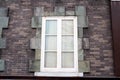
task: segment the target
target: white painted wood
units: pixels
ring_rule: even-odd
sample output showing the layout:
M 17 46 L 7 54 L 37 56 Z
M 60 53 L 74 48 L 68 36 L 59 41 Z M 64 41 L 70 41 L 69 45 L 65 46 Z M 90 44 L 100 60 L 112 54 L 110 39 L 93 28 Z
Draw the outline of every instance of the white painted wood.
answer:
M 83 73 L 78 73 L 78 43 L 77 34 L 78 36 L 77 31 L 78 31 L 77 28 L 77 17 L 73 16 L 67 16 L 69 17 L 61 16 L 60 17 L 58 16 L 54 17 L 43 17 L 42 20 L 43 20 L 42 23 L 42 29 L 41 44 L 41 60 L 40 64 L 41 64 L 40 68 L 41 69 L 40 71 L 42 72 L 35 72 L 35 76 L 83 76 Z M 62 51 L 61 47 L 62 33 L 61 34 L 62 30 L 61 32 L 62 28 L 61 30 L 62 26 L 62 22 L 60 22 L 64 19 L 67 20 L 71 20 L 71 19 L 73 20 L 74 28 L 74 34 L 67 34 L 64 36 L 73 36 L 74 44 L 74 50 L 64 50 Z M 45 34 L 46 26 L 45 28 L 46 24 L 46 20 L 57 20 L 57 36 L 56 34 L 57 38 L 57 50 L 45 50 Z M 74 67 L 72 68 L 62 68 L 61 58 L 62 52 L 72 52 L 74 53 Z M 57 68 L 48 68 L 44 67 L 45 63 L 45 52 L 57 52 Z M 56 35 L 54 34 L 46 34 L 49 35 Z M 58 73 L 59 72 L 61 73 Z M 66 73 L 63 73 L 64 72 Z
M 78 34 L 77 25 L 78 20 L 77 22 L 77 17 L 75 17 L 74 22 L 74 63 L 76 71 L 77 73 L 78 71 L 78 36 L 77 38 Z
M 49 72 L 48 73 L 44 72 L 37 72 L 36 71 L 35 76 L 41 76 L 54 77 L 82 77 L 83 75 L 83 73 L 69 73 L 57 72 L 53 73 Z
M 58 66 L 58 70 L 62 69 L 61 68 L 61 19 L 58 19 L 58 23 L 57 27 L 58 33 L 58 38 L 57 47 L 57 51 L 58 57 L 57 55 L 58 60 L 57 58 L 58 62 L 57 64 Z
M 44 17 L 42 17 L 42 28 L 41 41 L 41 58 L 40 65 L 41 63 L 40 69 L 42 69 L 44 68 L 44 58 L 45 46 L 45 24 L 46 26 L 45 22 L 46 22 Z M 43 70 L 39 70 L 41 71 Z

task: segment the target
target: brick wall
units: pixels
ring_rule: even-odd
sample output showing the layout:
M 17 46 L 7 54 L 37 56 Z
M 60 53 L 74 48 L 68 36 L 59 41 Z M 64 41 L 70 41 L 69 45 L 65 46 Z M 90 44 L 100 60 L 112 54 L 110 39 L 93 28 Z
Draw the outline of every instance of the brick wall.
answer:
M 33 15 L 33 8 L 36 7 L 44 6 L 45 8 L 45 10 L 53 10 L 53 7 L 56 6 L 66 6 L 66 9 L 70 9 L 74 10 L 75 5 L 82 5 L 87 7 L 87 12 L 89 23 L 89 27 L 88 29 L 84 29 L 84 36 L 86 36 L 90 38 L 90 48 L 89 50 L 85 50 L 84 56 L 85 58 L 85 60 L 89 60 L 91 64 L 90 65 L 91 70 L 89 73 L 85 73 L 85 76 L 112 76 L 114 75 L 113 71 L 113 67 L 112 48 L 112 44 L 111 29 L 109 7 L 109 1 L 107 0 L 60 0 L 56 0 L 56 3 L 55 0 L 2 0 L 4 1 L 0 1 L 0 7 L 8 7 L 9 9 L 9 14 L 10 20 L 8 28 L 3 30 L 3 37 L 6 37 L 7 41 L 7 48 L 1 50 L 1 59 L 5 60 L 6 62 L 6 68 L 4 72 L 0 72 L 0 75 L 33 75 L 33 73 L 30 73 L 28 70 L 28 62 L 30 59 L 34 59 L 34 50 L 31 50 L 30 47 L 30 39 L 35 36 L 35 34 L 36 30 L 31 28 L 31 19 Z

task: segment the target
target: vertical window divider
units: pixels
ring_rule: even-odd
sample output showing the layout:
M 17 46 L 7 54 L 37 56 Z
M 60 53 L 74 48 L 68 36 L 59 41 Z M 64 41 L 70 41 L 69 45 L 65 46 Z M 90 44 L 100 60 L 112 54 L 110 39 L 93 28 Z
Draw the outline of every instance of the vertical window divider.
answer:
M 58 29 L 57 33 L 58 37 L 57 35 L 57 61 L 58 59 L 57 67 L 59 71 L 61 68 L 61 18 L 57 19 L 58 23 L 57 24 L 57 31 Z
M 74 67 L 78 73 L 78 40 L 77 35 L 78 37 L 77 26 L 77 17 L 76 17 L 72 20 L 74 20 Z M 77 46 L 77 47 L 76 48 L 76 46 Z
M 42 27 L 43 25 L 42 30 L 41 43 L 41 59 L 40 64 L 41 62 L 41 68 L 39 69 L 43 70 L 44 69 L 45 61 L 44 63 L 45 59 L 45 29 L 46 21 L 45 17 L 41 17 L 43 18 L 42 21 L 43 19 L 42 23 Z

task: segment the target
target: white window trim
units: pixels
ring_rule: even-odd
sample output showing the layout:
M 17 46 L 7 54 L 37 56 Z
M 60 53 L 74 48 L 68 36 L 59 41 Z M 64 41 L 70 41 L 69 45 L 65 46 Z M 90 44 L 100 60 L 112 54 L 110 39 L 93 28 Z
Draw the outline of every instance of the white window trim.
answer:
M 83 75 L 83 73 L 72 73 L 68 72 L 70 73 L 57 72 L 53 73 L 54 72 L 35 72 L 34 76 L 35 75 L 36 76 L 40 76 L 53 77 L 82 77 Z
M 57 17 L 53 16 L 55 17 L 42 17 L 42 34 L 41 38 L 42 36 L 41 41 L 41 61 L 40 65 L 41 63 L 40 70 L 41 68 L 40 72 L 35 72 L 35 76 L 62 76 L 60 77 L 65 76 L 63 77 L 68 76 L 70 76 L 68 77 L 73 76 L 83 76 L 83 73 L 79 73 L 78 70 L 78 41 L 77 34 L 78 36 L 77 31 L 77 17 L 75 16 L 67 16 L 69 17 L 63 16 L 55 16 Z M 57 69 L 45 68 L 44 67 L 44 56 L 45 48 L 44 50 L 45 44 L 44 46 L 45 40 L 45 21 L 48 20 L 56 20 L 57 18 L 57 21 L 60 22 L 59 24 L 58 22 L 58 27 L 61 25 L 61 21 L 63 19 L 73 19 L 74 21 L 74 65 L 75 67 L 73 69 L 69 68 L 65 69 L 67 68 L 63 69 L 65 68 L 60 68 L 61 64 L 58 64 L 57 63 L 58 68 Z M 61 58 L 61 56 L 60 53 L 61 55 L 61 46 L 60 48 L 61 44 L 60 42 L 61 40 L 61 31 L 60 29 L 58 32 L 57 30 L 57 40 L 60 40 L 60 41 L 57 41 L 57 52 L 59 52 L 60 54 L 57 54 L 57 56 L 59 55 L 60 57 L 59 57 L 60 59 L 56 60 L 58 61 L 58 63 L 62 62 L 60 60 Z

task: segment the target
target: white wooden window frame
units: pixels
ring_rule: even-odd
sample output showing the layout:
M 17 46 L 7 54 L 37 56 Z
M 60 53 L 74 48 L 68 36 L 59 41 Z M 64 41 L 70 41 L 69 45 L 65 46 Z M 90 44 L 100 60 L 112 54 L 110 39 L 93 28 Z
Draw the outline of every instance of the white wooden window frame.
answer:
M 77 17 L 75 16 L 55 16 L 51 17 L 42 17 L 42 29 L 41 44 L 41 57 L 40 68 L 40 72 L 35 72 L 35 76 L 65 76 L 63 77 L 68 76 L 83 76 L 83 73 L 79 73 L 78 70 L 78 39 L 77 35 L 78 37 L 77 30 L 78 32 L 77 27 Z M 61 35 L 62 35 L 61 32 L 61 28 L 58 29 L 60 30 L 56 29 L 58 30 L 57 33 L 57 56 L 60 56 L 58 57 L 57 58 L 57 68 L 46 68 L 44 67 L 45 61 L 45 36 L 46 20 L 57 20 L 58 24 L 57 22 L 57 27 L 62 27 L 62 20 L 73 20 L 74 28 L 74 35 L 73 33 L 74 39 L 74 50 L 70 52 L 74 52 L 74 68 L 61 68 L 61 51 L 62 53 L 61 48 L 61 38 L 62 40 Z M 71 35 L 70 33 L 69 35 Z

